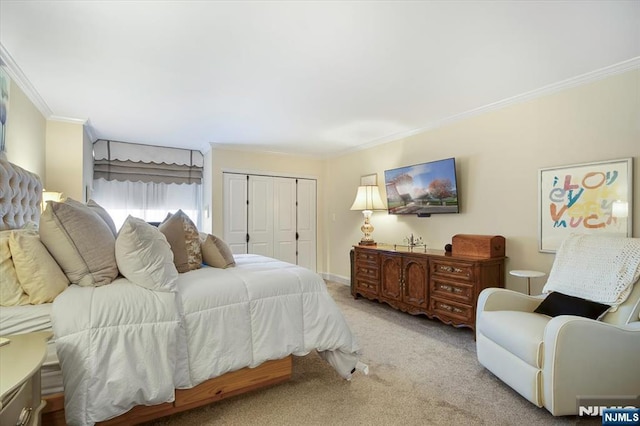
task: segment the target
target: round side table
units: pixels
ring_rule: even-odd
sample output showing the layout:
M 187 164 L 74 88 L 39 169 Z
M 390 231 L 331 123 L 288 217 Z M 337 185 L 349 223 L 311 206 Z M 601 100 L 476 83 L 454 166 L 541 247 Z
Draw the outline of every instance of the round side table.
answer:
M 538 271 L 528 270 L 513 270 L 509 273 L 514 276 L 523 278 L 527 278 L 527 294 L 530 295 L 530 282 L 531 278 L 537 278 L 542 277 L 546 275 L 546 273 Z

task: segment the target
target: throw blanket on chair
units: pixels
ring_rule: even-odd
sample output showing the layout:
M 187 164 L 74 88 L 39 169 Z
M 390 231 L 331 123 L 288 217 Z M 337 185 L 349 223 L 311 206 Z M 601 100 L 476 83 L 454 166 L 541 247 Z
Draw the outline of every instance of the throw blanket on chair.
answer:
M 611 312 L 626 300 L 632 289 L 634 284 L 640 276 L 640 238 L 611 237 L 573 234 L 564 241 L 557 252 L 548 280 L 543 289 L 543 293 L 555 291 L 565 294 L 613 306 Z

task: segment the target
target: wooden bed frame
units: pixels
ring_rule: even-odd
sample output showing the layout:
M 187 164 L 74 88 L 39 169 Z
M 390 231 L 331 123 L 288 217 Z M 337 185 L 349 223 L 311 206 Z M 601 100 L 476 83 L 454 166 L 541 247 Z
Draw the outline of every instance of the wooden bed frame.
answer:
M 112 419 L 96 424 L 105 426 L 120 425 L 132 425 L 145 422 L 212 403 L 233 396 L 239 395 L 257 389 L 287 381 L 291 378 L 292 368 L 292 355 L 279 360 L 268 361 L 255 368 L 244 368 L 206 381 L 190 389 L 180 389 L 176 390 L 174 402 L 150 406 L 137 406 L 126 413 Z M 47 404 L 43 411 L 42 425 L 65 426 L 64 397 L 63 393 L 59 393 L 43 397 Z

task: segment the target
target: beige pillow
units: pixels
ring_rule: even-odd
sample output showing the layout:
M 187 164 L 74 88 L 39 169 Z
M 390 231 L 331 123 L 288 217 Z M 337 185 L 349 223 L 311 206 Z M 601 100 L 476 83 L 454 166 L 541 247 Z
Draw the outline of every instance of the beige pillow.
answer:
M 62 292 L 68 287 L 69 281 L 58 265 L 42 243 L 36 233 L 13 233 L 9 240 L 11 252 L 17 276 L 23 290 L 29 297 L 29 304 L 39 304 L 53 302 L 56 296 Z
M 200 269 L 202 262 L 202 257 L 199 234 L 197 228 L 186 214 L 182 210 L 178 210 L 175 214 L 169 214 L 159 226 L 159 230 L 164 234 L 171 247 L 174 257 L 174 262 L 178 272 L 182 273 L 191 270 Z
M 115 237 L 117 236 L 117 230 L 114 222 L 108 212 L 101 206 L 97 204 L 94 200 L 90 199 L 86 205 L 96 213 L 103 219 L 110 229 Z
M 178 272 L 173 262 L 173 256 L 170 246 L 165 237 L 157 228 L 140 219 L 129 216 L 121 228 L 116 241 L 115 248 L 117 264 L 120 271 L 127 279 L 133 283 L 152 290 L 167 291 L 174 291 L 176 281 L 178 277 Z
M 17 231 L 8 230 L 6 231 L 0 231 L 0 306 L 11 306 L 24 305 L 29 303 L 29 298 L 22 288 L 18 280 L 11 254 L 9 242 L 10 236 Z
M 64 202 L 67 204 L 73 205 L 77 207 L 87 207 L 99 216 L 107 225 L 112 232 L 115 238 L 117 236 L 117 232 L 115 224 L 110 216 L 106 210 L 94 201 L 90 200 L 85 204 L 70 198 L 66 198 Z
M 228 245 L 222 240 L 213 235 L 201 233 L 200 236 L 203 261 L 207 265 L 218 268 L 226 268 L 235 266 L 235 261 L 232 253 Z
M 48 202 L 45 210 L 40 219 L 39 233 L 42 242 L 63 270 L 70 282 L 82 286 L 98 286 L 110 283 L 119 275 L 115 257 L 115 238 L 111 230 L 102 218 L 88 207 L 76 201 L 67 199 L 64 203 L 54 202 Z

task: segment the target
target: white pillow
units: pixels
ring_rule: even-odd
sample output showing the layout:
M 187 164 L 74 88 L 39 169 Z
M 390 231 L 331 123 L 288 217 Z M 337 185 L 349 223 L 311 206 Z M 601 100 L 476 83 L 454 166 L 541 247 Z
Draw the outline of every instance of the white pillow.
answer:
M 175 291 L 175 287 L 178 276 L 178 272 L 173 262 L 173 255 L 171 248 L 164 235 L 155 227 L 140 219 L 129 216 L 121 228 L 115 242 L 115 249 L 116 261 L 121 274 L 135 284 L 152 290 L 165 291 Z

